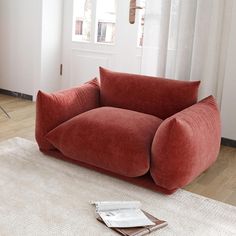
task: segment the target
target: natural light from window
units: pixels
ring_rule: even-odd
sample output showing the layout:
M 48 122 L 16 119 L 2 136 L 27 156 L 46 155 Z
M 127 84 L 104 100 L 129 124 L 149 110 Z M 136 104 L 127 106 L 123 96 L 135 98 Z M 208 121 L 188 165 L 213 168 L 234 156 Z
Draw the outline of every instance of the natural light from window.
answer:
M 116 0 L 97 0 L 97 35 L 96 42 L 103 43 L 114 43 L 115 38 L 115 34 L 116 14 Z
M 116 14 L 116 0 L 74 0 L 73 15 L 73 31 L 72 40 L 82 42 L 92 42 L 109 44 L 113 44 L 115 41 L 115 36 Z M 92 22 L 92 15 L 96 11 L 96 22 Z M 96 32 L 93 37 L 92 32 Z M 96 9 L 95 9 L 94 5 L 96 5 Z
M 119 0 L 74 0 L 73 13 L 73 31 L 72 40 L 79 42 L 89 42 L 101 44 L 115 44 L 116 28 L 117 13 L 116 8 Z M 143 42 L 144 29 L 145 11 L 145 4 L 146 0 L 137 0 L 137 6 L 141 6 L 143 8 L 136 11 L 137 14 L 136 19 L 138 24 L 137 41 L 137 46 L 142 48 Z M 127 24 L 129 24 L 128 19 L 127 20 Z
M 143 8 L 139 10 L 138 11 L 138 39 L 137 46 L 140 47 L 144 46 L 143 45 L 144 29 L 145 13 L 145 6 L 146 0 L 139 0 L 141 1 L 137 1 L 138 5 Z
M 73 9 L 74 13 L 73 22 L 73 40 L 78 41 L 90 41 L 91 39 L 91 24 L 92 8 L 92 4 L 91 0 L 74 0 L 74 5 Z

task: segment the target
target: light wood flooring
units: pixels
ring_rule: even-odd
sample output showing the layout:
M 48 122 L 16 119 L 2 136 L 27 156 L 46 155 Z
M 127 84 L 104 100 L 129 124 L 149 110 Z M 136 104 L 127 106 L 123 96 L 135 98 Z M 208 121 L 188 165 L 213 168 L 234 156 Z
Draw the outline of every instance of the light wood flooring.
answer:
M 206 171 L 200 176 L 192 183 L 184 188 L 187 190 L 207 197 L 227 203 L 236 206 L 236 149 L 230 147 L 222 146 L 218 159 L 214 165 Z M 16 136 L 25 138 L 30 140 L 34 140 L 35 110 L 35 103 L 30 101 L 25 100 L 0 94 L 0 105 L 8 112 L 12 119 L 8 119 L 0 109 L 0 141 L 15 137 Z

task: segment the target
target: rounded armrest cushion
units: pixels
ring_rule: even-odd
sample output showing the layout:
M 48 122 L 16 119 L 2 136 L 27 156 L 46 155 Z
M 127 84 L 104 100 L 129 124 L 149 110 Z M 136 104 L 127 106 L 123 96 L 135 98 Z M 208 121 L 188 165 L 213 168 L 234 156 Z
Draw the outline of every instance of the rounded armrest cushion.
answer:
M 158 129 L 153 140 L 152 149 L 151 166 L 150 170 L 152 177 L 156 184 L 169 190 L 173 190 L 184 186 L 189 183 L 205 170 L 216 160 L 219 151 L 221 138 L 220 115 L 215 100 L 211 95 L 198 103 L 170 117 L 163 122 Z
M 98 83 L 96 78 L 95 79 L 79 87 L 72 88 L 52 93 L 47 93 L 40 91 L 38 92 L 36 102 L 36 129 L 35 136 L 36 134 L 36 139 L 41 150 L 48 150 L 55 148 L 46 140 L 45 135 L 50 131 L 55 128 L 62 123 L 68 120 L 77 115 L 92 109 L 99 107 L 99 96 L 100 92 Z

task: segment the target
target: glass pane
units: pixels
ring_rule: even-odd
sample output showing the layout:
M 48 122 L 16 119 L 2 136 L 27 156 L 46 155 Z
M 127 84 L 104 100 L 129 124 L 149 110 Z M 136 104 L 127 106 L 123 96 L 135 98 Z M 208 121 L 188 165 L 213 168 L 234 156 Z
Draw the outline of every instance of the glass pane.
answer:
M 90 41 L 91 37 L 91 23 L 92 5 L 91 0 L 74 0 L 74 18 L 73 16 L 74 22 L 74 27 L 73 40 L 80 41 Z
M 116 0 L 97 0 L 97 37 L 96 41 L 100 43 L 114 43 L 115 37 L 115 33 L 116 13 Z
M 143 8 L 135 11 L 139 13 L 138 18 L 139 16 L 138 21 L 138 25 L 139 23 L 138 30 L 138 41 L 137 45 L 140 47 L 144 46 L 143 45 L 144 29 L 145 12 L 145 6 L 146 0 L 138 0 L 140 1 L 136 1 L 138 7 L 139 6 Z
M 176 50 L 177 46 L 178 28 L 179 30 L 178 23 L 179 25 L 179 20 L 180 14 L 179 16 L 180 8 L 180 0 L 173 0 L 171 6 L 170 20 L 169 29 L 169 36 L 168 49 L 171 50 Z

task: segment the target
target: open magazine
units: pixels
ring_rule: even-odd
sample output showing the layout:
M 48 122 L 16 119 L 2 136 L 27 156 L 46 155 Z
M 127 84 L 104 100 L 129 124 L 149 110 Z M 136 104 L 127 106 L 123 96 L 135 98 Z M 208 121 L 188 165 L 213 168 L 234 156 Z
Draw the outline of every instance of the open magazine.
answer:
M 103 201 L 101 202 L 93 202 L 96 208 L 96 212 L 101 218 L 108 227 L 121 228 L 139 227 L 144 226 L 152 226 L 156 224 L 148 218 L 143 212 L 140 208 L 141 208 L 141 203 L 138 201 Z

